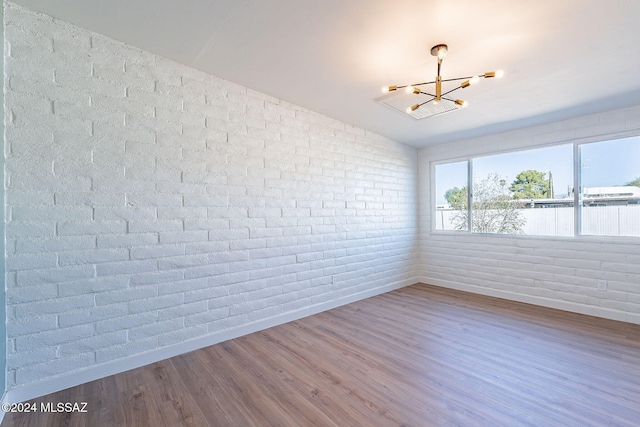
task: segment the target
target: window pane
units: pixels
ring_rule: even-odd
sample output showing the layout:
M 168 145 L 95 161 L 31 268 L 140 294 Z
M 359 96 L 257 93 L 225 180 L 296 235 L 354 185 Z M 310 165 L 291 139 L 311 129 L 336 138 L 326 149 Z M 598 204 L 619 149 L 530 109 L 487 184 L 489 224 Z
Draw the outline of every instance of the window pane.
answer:
M 627 236 L 640 236 L 640 137 L 634 137 L 580 145 L 581 161 L 580 169 L 581 175 L 582 200 L 581 219 L 581 234 L 588 235 Z
M 468 161 L 449 163 L 435 166 L 436 209 L 435 210 L 435 230 L 468 230 L 468 222 L 467 218 L 468 212 L 467 205 Z
M 516 152 L 478 158 L 473 160 L 473 197 L 472 214 L 473 232 L 484 233 L 570 236 L 574 233 L 573 192 L 573 150 L 570 144 L 539 149 Z

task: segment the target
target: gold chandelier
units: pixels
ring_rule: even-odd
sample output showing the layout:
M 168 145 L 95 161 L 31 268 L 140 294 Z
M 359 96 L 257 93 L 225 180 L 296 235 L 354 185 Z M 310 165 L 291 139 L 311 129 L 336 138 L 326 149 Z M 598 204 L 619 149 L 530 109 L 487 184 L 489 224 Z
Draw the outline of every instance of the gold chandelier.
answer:
M 468 105 L 467 101 L 459 99 L 453 99 L 446 96 L 459 89 L 464 89 L 470 86 L 477 84 L 481 78 L 501 78 L 504 74 L 502 70 L 486 72 L 483 74 L 442 80 L 441 73 L 441 64 L 446 55 L 448 48 L 446 44 L 439 44 L 431 48 L 431 55 L 436 56 L 438 60 L 436 80 L 427 82 L 401 86 L 386 86 L 381 89 L 383 93 L 393 92 L 404 88 L 405 95 L 400 97 L 385 97 L 380 102 L 404 112 L 417 119 L 421 119 L 438 115 L 464 108 Z M 442 91 L 442 83 L 447 82 L 459 81 L 464 80 L 459 86 L 445 92 Z M 435 93 L 430 92 L 423 86 L 435 84 Z M 413 103 L 405 110 L 402 104 L 407 105 L 408 101 Z

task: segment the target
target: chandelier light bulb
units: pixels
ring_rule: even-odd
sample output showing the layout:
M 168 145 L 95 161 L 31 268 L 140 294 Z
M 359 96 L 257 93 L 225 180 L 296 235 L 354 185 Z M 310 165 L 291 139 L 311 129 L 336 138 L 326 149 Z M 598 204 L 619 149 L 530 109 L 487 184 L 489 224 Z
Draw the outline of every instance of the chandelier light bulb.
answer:
M 502 70 L 498 70 L 496 71 L 488 72 L 484 73 L 484 77 L 487 78 L 491 78 L 495 77 L 496 78 L 500 78 L 504 76 L 504 71 Z
M 462 108 L 466 108 L 468 105 L 467 101 L 461 100 L 460 101 L 459 99 L 455 101 L 455 104 L 459 105 Z
M 397 86 L 385 86 L 382 88 L 382 92 L 385 93 L 387 93 L 391 91 L 395 91 L 397 88 Z
M 406 112 L 409 114 L 418 109 L 420 105 L 418 104 L 414 104 L 406 109 Z
M 476 76 L 475 76 L 470 79 L 463 82 L 460 87 L 463 88 L 465 88 L 475 84 L 479 82 L 479 78 Z

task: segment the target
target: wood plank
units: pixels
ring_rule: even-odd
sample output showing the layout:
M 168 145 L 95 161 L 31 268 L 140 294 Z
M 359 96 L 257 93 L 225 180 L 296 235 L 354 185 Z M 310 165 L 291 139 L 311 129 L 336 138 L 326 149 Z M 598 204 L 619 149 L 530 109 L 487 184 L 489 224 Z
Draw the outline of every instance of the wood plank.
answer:
M 2 426 L 366 426 L 478 426 L 497 425 L 520 426 L 560 425 L 601 426 L 640 426 L 640 326 L 420 284 L 417 284 L 309 317 L 36 399 L 32 402 L 88 401 L 88 414 L 6 414 Z

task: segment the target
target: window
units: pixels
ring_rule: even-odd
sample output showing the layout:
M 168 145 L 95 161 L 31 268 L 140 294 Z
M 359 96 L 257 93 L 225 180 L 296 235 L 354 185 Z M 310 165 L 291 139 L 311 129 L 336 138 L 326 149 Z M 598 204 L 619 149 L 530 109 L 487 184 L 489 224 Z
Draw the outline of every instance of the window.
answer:
M 528 235 L 571 236 L 576 234 L 610 236 L 640 236 L 640 136 L 594 143 L 570 144 L 478 157 L 456 162 L 435 165 L 435 230 L 468 230 L 470 221 L 474 233 L 521 234 Z M 574 155 L 578 155 L 580 167 L 574 170 Z M 580 191 L 576 195 L 574 182 L 579 182 Z M 472 190 L 469 198 L 467 191 L 470 186 Z
M 581 213 L 581 235 L 630 236 L 640 236 L 640 137 L 634 137 L 580 145 Z
M 449 163 L 435 166 L 436 195 L 435 226 L 437 230 L 468 230 L 467 210 L 468 200 L 468 161 Z
M 489 156 L 473 159 L 473 204 L 472 215 L 474 232 L 487 233 L 572 236 L 574 232 L 573 193 L 573 146 L 568 144 L 558 146 Z

